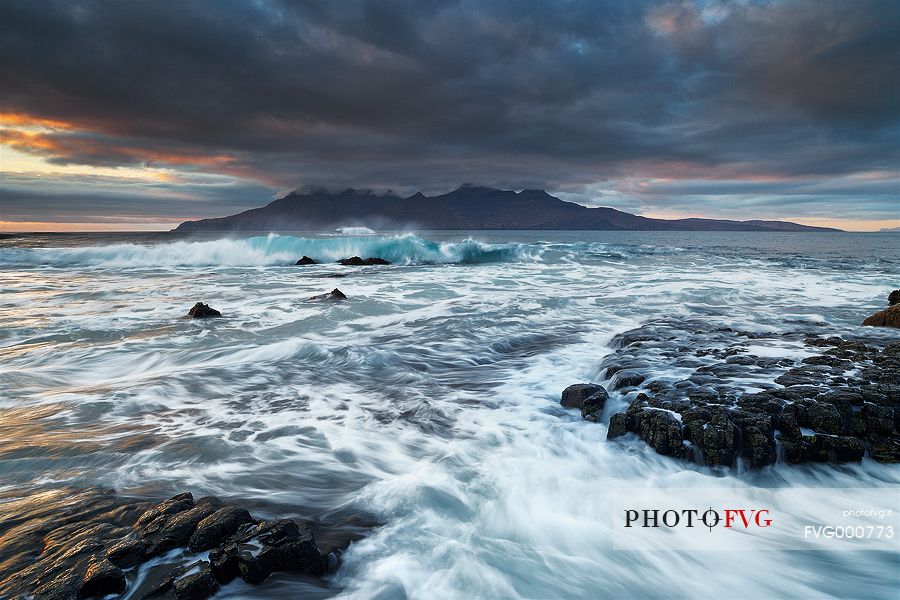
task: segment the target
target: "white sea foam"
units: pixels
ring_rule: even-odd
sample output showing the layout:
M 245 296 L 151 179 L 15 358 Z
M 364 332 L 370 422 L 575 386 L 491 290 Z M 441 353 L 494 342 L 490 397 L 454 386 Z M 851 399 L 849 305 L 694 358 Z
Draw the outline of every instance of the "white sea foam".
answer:
M 332 581 L 349 598 L 736 597 L 895 597 L 898 558 L 884 553 L 750 553 L 630 552 L 612 549 L 611 491 L 618 487 L 712 487 L 732 489 L 736 504 L 752 503 L 754 486 L 863 487 L 900 484 L 896 470 L 867 460 L 861 466 L 778 466 L 754 473 L 725 472 L 677 463 L 633 438 L 608 444 L 605 424 L 591 424 L 559 406 L 559 392 L 570 383 L 603 379 L 597 368 L 614 335 L 660 316 L 700 318 L 751 331 L 793 330 L 826 322 L 838 332 L 855 331 L 861 314 L 881 303 L 895 276 L 889 269 L 852 272 L 823 263 L 817 270 L 771 261 L 764 270 L 729 254 L 694 250 L 690 239 L 665 237 L 650 248 L 652 233 L 610 241 L 607 234 L 579 234 L 587 240 L 552 238 L 542 243 L 500 233 L 481 241 L 456 235 L 434 240 L 416 235 L 308 238 L 288 236 L 3 251 L 0 362 L 3 391 L 0 410 L 41 410 L 23 433 L 28 452 L 5 459 L 1 485 L 23 490 L 39 481 L 168 492 L 189 491 L 253 500 L 270 516 L 307 514 L 340 524 L 342 511 L 371 513 L 381 525 L 351 546 Z M 326 262 L 351 255 L 380 256 L 409 267 L 352 270 L 333 265 L 281 269 L 304 254 Z M 257 588 L 231 584 L 220 592 L 229 598 L 296 597 L 290 583 Z M 778 348 L 751 341 L 753 353 L 801 358 L 808 350 L 784 340 Z M 179 319 L 196 300 L 223 311 L 223 319 L 199 321 Z M 337 304 L 307 300 L 338 285 L 350 298 Z M 623 395 L 613 391 L 610 407 L 623 406 Z M 52 444 L 36 445 L 46 428 Z M 666 374 L 674 380 L 687 374 L 674 368 Z
M 375 235 L 377 232 L 367 227 L 355 226 L 347 226 L 343 227 L 339 227 L 335 230 L 344 235 Z

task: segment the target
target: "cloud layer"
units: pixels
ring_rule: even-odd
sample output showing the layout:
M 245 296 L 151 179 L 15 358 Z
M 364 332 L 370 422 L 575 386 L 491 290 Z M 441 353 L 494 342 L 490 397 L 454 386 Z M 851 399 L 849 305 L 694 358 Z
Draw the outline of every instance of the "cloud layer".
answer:
M 137 191 L 110 180 L 96 185 L 104 201 L 91 202 L 91 186 L 79 181 L 80 201 L 65 207 L 65 177 L 46 183 L 25 173 L 4 178 L 3 218 L 58 219 L 60 212 L 87 220 L 119 214 L 109 200 L 116 197 L 122 215 L 173 218 L 208 215 L 261 204 L 277 191 L 314 184 L 442 191 L 464 181 L 516 188 L 543 187 L 576 200 L 646 213 L 701 214 L 747 217 L 795 216 L 900 219 L 900 88 L 893 81 L 900 70 L 900 2 L 830 0 L 645 2 L 559 0 L 551 2 L 256 2 L 34 2 L 9 0 L 0 4 L 0 79 L 5 147 L 59 167 L 165 168 L 177 181 L 148 184 Z M 199 194 L 196 177 L 225 178 Z M 163 192 L 168 200 L 160 205 L 151 198 Z

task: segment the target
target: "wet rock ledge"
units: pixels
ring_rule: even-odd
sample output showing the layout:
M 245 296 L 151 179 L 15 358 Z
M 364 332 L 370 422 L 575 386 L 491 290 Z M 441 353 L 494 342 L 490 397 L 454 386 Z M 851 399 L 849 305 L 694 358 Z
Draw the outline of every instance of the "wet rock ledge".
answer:
M 850 340 L 801 332 L 762 334 L 717 327 L 701 321 L 662 320 L 618 335 L 613 341 L 614 351 L 599 367 L 617 403 L 628 407 L 609 416 L 608 440 L 634 434 L 663 455 L 707 465 L 761 467 L 777 462 L 859 462 L 865 455 L 884 463 L 900 463 L 900 342 Z M 563 392 L 562 405 L 580 409 L 585 420 L 597 421 L 612 410 L 604 387 L 596 384 L 576 384 Z
M 325 573 L 328 562 L 336 562 L 335 556 L 322 557 L 310 527 L 288 519 L 266 521 L 254 518 L 247 510 L 207 496 L 196 500 L 187 492 L 159 503 L 124 499 L 108 492 L 56 490 L 5 501 L 0 506 L 0 598 L 37 598 L 51 600 L 70 600 L 125 595 L 134 599 L 166 598 L 200 600 L 210 597 L 222 586 L 238 578 L 256 585 L 275 572 L 289 572 L 317 578 Z

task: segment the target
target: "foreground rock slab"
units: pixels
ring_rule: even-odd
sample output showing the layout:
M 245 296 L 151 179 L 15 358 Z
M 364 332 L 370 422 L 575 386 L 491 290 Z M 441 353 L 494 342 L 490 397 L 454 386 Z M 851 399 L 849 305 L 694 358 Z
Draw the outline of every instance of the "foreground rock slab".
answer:
M 167 598 L 201 600 L 214 594 L 220 587 L 239 577 L 251 584 L 259 584 L 275 572 L 292 572 L 319 578 L 327 568 L 310 527 L 288 519 L 268 521 L 254 518 L 247 510 L 208 496 L 195 501 L 190 493 L 180 494 L 162 502 L 131 500 L 95 490 L 53 490 L 19 498 L 0 504 L 0 598 L 38 598 L 52 600 L 69 600 L 127 594 L 132 598 Z M 209 550 L 209 561 L 195 554 Z
M 616 336 L 612 344 L 617 349 L 600 364 L 610 389 L 618 389 L 628 408 L 611 416 L 607 436 L 611 440 L 633 433 L 661 454 L 705 465 L 760 467 L 778 462 L 859 462 L 865 455 L 883 463 L 900 463 L 900 342 L 863 341 L 813 335 L 808 332 L 764 333 L 743 332 L 698 321 L 661 320 Z M 563 404 L 574 406 L 580 398 L 594 389 L 575 386 L 564 391 Z M 765 356 L 754 354 L 754 348 L 766 347 Z M 784 347 L 784 357 L 775 356 Z M 597 420 L 588 413 L 586 420 Z

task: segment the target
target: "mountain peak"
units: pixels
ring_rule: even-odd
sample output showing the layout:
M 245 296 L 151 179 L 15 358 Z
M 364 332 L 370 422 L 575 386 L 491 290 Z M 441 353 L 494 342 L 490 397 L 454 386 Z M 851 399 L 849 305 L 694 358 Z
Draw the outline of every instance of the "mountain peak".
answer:
M 322 187 L 296 191 L 263 207 L 226 217 L 181 223 L 177 231 L 262 231 L 331 230 L 338 226 L 362 226 L 386 229 L 409 227 L 421 229 L 474 230 L 483 229 L 558 230 L 655 230 L 678 231 L 822 231 L 827 229 L 804 226 L 787 222 L 750 221 L 746 222 L 702 219 L 669 220 L 646 218 L 609 208 L 589 208 L 579 204 L 564 201 L 540 189 L 527 189 L 517 192 L 468 183 L 447 194 L 427 196 L 419 192 L 403 199 L 390 191 L 377 193 L 370 189 L 347 188 L 342 191 L 329 191 Z

